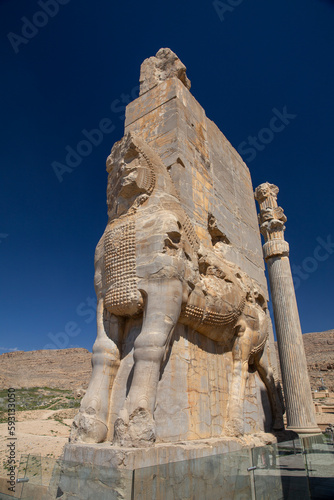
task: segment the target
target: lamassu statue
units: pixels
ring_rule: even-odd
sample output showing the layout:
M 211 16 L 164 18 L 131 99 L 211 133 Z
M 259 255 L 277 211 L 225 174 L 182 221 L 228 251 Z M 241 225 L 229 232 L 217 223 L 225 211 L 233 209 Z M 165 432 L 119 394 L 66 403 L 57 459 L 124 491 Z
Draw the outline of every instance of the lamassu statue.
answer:
M 223 431 L 229 435 L 240 435 L 244 433 L 243 416 L 243 405 L 249 365 L 254 365 L 265 385 L 271 405 L 274 430 L 283 428 L 282 405 L 267 354 L 268 320 L 264 295 L 256 284 L 235 265 L 225 260 L 216 247 L 207 248 L 202 245 L 188 216 L 183 208 L 170 175 L 159 157 L 145 141 L 129 132 L 121 141 L 115 144 L 107 161 L 108 181 L 107 195 L 109 221 L 95 252 L 95 288 L 97 296 L 97 337 L 93 349 L 93 371 L 90 383 L 72 427 L 71 441 L 102 442 L 107 439 L 111 391 L 116 391 L 113 382 L 123 358 L 122 348 L 128 320 L 136 318 L 143 322 L 133 345 L 134 366 L 127 381 L 126 395 L 114 424 L 113 443 L 126 446 L 140 446 L 154 444 L 156 436 L 154 415 L 158 383 L 174 330 L 178 322 L 215 341 L 220 342 L 232 353 L 233 365 L 227 418 Z M 217 232 L 214 217 L 209 215 L 207 229 L 213 239 Z

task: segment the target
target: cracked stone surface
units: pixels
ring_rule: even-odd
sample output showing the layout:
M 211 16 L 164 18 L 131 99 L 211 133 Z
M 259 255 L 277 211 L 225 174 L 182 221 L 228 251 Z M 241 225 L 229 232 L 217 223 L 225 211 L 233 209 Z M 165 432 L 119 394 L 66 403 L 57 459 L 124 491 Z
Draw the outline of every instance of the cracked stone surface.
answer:
M 124 138 L 114 145 L 107 160 L 108 182 L 107 191 L 108 223 L 95 252 L 95 287 L 97 295 L 97 338 L 93 348 L 93 374 L 71 434 L 71 443 L 93 442 L 125 447 L 155 447 L 163 443 L 172 443 L 247 435 L 270 430 L 283 424 L 282 403 L 279 397 L 276 362 L 271 323 L 267 308 L 268 293 L 252 184 L 249 170 L 236 151 L 191 94 L 185 66 L 170 49 L 160 49 L 156 55 L 142 62 L 140 97 L 127 106 Z

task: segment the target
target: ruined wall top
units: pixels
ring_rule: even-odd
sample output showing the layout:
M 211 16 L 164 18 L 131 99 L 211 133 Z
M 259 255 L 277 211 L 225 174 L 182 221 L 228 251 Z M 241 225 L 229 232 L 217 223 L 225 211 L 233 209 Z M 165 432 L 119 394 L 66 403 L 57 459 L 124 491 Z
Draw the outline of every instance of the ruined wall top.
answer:
M 214 122 L 207 117 L 205 111 L 189 90 L 190 83 L 186 75 L 186 67 L 170 49 L 162 48 L 156 55 L 145 60 L 141 66 L 140 85 L 140 96 L 126 106 L 125 132 L 131 132 L 145 141 L 159 156 L 172 179 L 182 205 L 194 226 L 197 236 L 204 246 L 216 245 L 227 260 L 236 264 L 258 283 L 261 288 L 267 290 L 260 236 L 251 178 L 248 167 Z M 216 221 L 216 229 L 212 227 L 212 220 Z
M 163 81 L 175 77 L 179 79 L 184 84 L 187 89 L 190 89 L 191 83 L 186 74 L 186 67 L 172 50 L 168 48 L 161 48 L 156 54 L 155 56 L 145 59 L 141 66 L 140 75 L 140 91 L 139 95 L 141 95 L 148 91 Z

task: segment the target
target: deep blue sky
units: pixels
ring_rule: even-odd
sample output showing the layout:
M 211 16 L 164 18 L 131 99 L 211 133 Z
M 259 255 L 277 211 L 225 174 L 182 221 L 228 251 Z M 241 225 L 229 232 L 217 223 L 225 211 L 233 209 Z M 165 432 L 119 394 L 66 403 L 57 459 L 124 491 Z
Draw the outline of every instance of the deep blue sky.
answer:
M 328 0 L 258 1 L 244 0 L 228 10 L 222 6 L 219 16 L 211 1 L 154 1 L 126 2 L 63 0 L 55 17 L 37 14 L 42 9 L 37 1 L 0 0 L 1 92 L 1 204 L 3 208 L 0 229 L 1 291 L 1 353 L 11 349 L 30 350 L 52 345 L 59 347 L 81 346 L 91 349 L 95 336 L 94 312 L 87 302 L 95 297 L 93 286 L 93 253 L 106 224 L 106 183 L 105 160 L 112 146 L 123 134 L 122 110 L 118 100 L 129 94 L 136 95 L 141 62 L 162 47 L 170 47 L 187 66 L 193 94 L 235 148 L 252 136 L 256 136 L 269 125 L 275 110 L 296 115 L 250 162 L 251 153 L 243 154 L 251 172 L 254 187 L 267 180 L 280 187 L 279 202 L 288 217 L 286 237 L 291 249 L 291 264 L 303 266 L 303 278 L 299 280 L 297 295 L 303 332 L 323 331 L 334 327 L 333 307 L 334 247 L 317 252 L 317 238 L 334 241 L 333 216 L 334 14 L 334 2 Z M 81 130 L 96 128 L 103 118 L 109 118 L 115 127 L 71 173 L 65 173 L 60 184 L 51 165 L 54 160 L 65 164 L 66 146 L 74 148 L 84 137 Z M 43 26 L 35 33 L 25 27 L 27 19 Z M 17 38 L 23 34 L 31 38 Z

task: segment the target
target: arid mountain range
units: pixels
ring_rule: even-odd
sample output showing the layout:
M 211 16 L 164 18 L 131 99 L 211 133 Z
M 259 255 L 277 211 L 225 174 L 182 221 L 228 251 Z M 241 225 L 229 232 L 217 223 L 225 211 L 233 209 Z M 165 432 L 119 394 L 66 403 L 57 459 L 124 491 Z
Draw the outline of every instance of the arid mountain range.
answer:
M 334 392 L 334 329 L 323 332 L 303 334 L 304 344 L 308 367 L 310 381 L 312 389 L 316 389 L 322 385 L 321 378 L 322 378 L 325 386 L 332 392 Z
M 87 388 L 91 372 L 91 354 L 88 350 L 81 348 L 74 348 L 70 349 L 58 350 L 20 351 L 7 353 L 0 355 L 0 388 L 12 387 L 17 388 L 46 387 L 76 390 L 80 388 Z M 334 392 L 334 329 L 324 332 L 303 334 L 303 336 L 312 390 L 324 384 L 329 390 Z
M 76 390 L 81 387 L 87 388 L 91 372 L 91 353 L 87 350 L 83 348 L 71 348 L 67 349 L 27 351 L 29 352 L 19 351 L 7 353 L 0 355 L 0 388 L 6 388 L 10 387 L 19 388 L 45 387 Z

